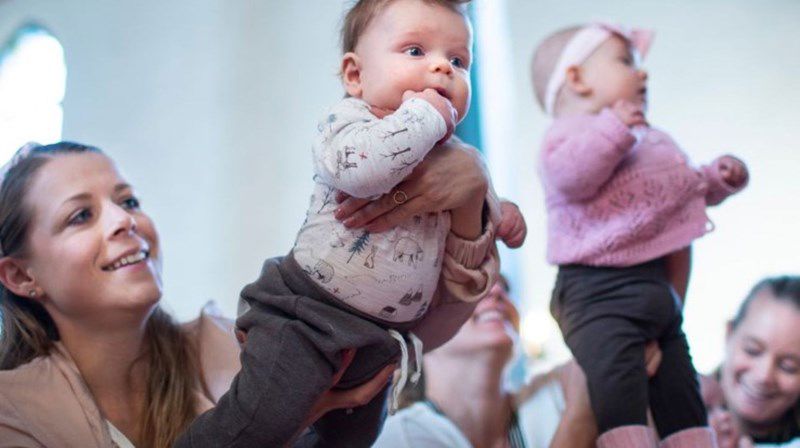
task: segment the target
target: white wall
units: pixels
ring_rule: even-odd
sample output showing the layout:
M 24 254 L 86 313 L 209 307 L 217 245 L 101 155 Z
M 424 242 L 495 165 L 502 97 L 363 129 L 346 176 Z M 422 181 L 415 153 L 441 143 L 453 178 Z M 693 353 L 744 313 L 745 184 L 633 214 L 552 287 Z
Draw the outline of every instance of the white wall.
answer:
M 685 313 L 685 325 L 695 362 L 700 370 L 709 370 L 720 361 L 725 320 L 731 316 L 750 287 L 763 276 L 800 271 L 800 238 L 796 227 L 800 221 L 800 152 L 797 145 L 800 116 L 800 2 L 789 0 L 752 1 L 746 0 L 639 0 L 635 2 L 620 0 L 507 0 L 513 56 L 514 85 L 515 151 L 518 183 L 512 196 L 520 200 L 531 230 L 523 253 L 524 293 L 530 307 L 545 314 L 555 271 L 544 264 L 545 220 L 542 193 L 536 177 L 536 155 L 547 121 L 535 102 L 528 75 L 530 59 L 537 43 L 550 32 L 568 25 L 600 19 L 654 29 L 657 35 L 644 66 L 649 70 L 650 123 L 669 131 L 696 163 L 703 163 L 724 152 L 736 153 L 749 164 L 752 182 L 745 192 L 709 212 L 718 229 L 695 243 L 695 263 Z
M 336 75 L 338 61 L 337 26 L 346 0 L 228 0 L 114 1 L 0 0 L 0 41 L 29 19 L 47 26 L 64 44 L 69 72 L 65 105 L 64 137 L 101 146 L 115 158 L 140 191 L 146 209 L 157 219 L 165 254 L 166 303 L 182 318 L 189 318 L 206 299 L 215 298 L 231 316 L 240 287 L 254 278 L 264 257 L 286 253 L 303 218 L 311 187 L 310 136 L 317 116 L 342 94 Z M 706 370 L 718 361 L 722 342 L 722 321 L 731 315 L 748 288 L 763 275 L 798 270 L 799 239 L 794 228 L 799 221 L 800 165 L 793 125 L 800 122 L 800 31 L 800 3 L 793 0 L 675 0 L 668 2 L 656 0 L 476 0 L 480 3 L 499 2 L 508 5 L 505 19 L 493 16 L 510 43 L 510 50 L 490 49 L 488 53 L 509 53 L 504 83 L 509 89 L 496 104 L 488 97 L 483 107 L 510 119 L 496 143 L 505 145 L 503 160 L 490 153 L 501 193 L 520 202 L 532 230 L 516 270 L 521 274 L 516 290 L 527 306 L 545 316 L 554 271 L 544 264 L 544 213 L 534 160 L 546 121 L 535 105 L 527 76 L 529 60 L 536 42 L 557 27 L 598 18 L 654 28 L 659 33 L 646 64 L 650 72 L 651 122 L 669 131 L 699 163 L 727 150 L 741 155 L 750 165 L 753 180 L 749 190 L 710 213 L 719 228 L 696 244 L 696 264 L 686 312 L 686 327 L 698 366 Z M 509 175 L 502 166 L 517 170 Z
M 145 208 L 157 221 L 165 254 L 165 302 L 181 319 L 195 315 L 201 304 L 212 297 L 232 316 L 240 287 L 257 276 L 263 258 L 287 253 L 303 218 L 311 188 L 310 137 L 318 115 L 342 93 L 336 75 L 338 67 L 337 30 L 343 2 L 326 0 L 280 1 L 178 0 L 106 1 L 7 0 L 0 3 L 0 43 L 19 26 L 32 19 L 50 29 L 65 46 L 68 73 L 63 137 L 100 146 L 114 157 L 140 193 Z

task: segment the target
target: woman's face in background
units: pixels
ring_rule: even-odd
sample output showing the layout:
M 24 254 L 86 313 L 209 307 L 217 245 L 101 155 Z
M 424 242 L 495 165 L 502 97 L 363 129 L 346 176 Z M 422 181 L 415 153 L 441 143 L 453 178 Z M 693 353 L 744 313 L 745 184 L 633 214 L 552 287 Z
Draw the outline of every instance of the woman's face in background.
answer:
M 754 297 L 741 321 L 736 328 L 730 328 L 726 344 L 726 355 L 722 370 L 721 386 L 729 409 L 741 420 L 754 426 L 767 426 L 778 421 L 800 399 L 800 308 L 788 300 L 776 299 L 768 289 L 763 289 Z

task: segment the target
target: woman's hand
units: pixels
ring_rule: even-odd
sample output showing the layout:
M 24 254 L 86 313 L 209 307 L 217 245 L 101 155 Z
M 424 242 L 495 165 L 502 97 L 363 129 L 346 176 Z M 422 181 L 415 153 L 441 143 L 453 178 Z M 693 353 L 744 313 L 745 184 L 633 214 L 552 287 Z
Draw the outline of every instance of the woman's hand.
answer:
M 334 377 L 331 388 L 320 397 L 314 405 L 303 427 L 304 428 L 312 424 L 326 413 L 332 410 L 358 407 L 368 403 L 386 386 L 396 367 L 392 364 L 385 367 L 369 381 L 354 388 L 344 390 L 333 389 L 354 359 L 356 351 L 355 349 L 348 349 L 343 353 L 342 366 Z
M 478 199 L 482 205 L 489 183 L 488 172 L 478 151 L 452 137 L 448 142 L 433 149 L 405 180 L 396 186 L 393 191 L 373 201 L 349 197 L 345 194 L 339 193 L 336 200 L 341 203 L 334 215 L 348 228 L 362 228 L 373 233 L 387 230 L 416 215 L 447 210 L 456 210 L 462 207 L 474 207 Z
M 594 415 L 591 407 L 585 374 L 575 360 L 573 360 L 559 368 L 559 380 L 564 391 L 565 409 L 558 427 L 550 445 L 551 448 L 557 448 L 594 447 L 598 432 Z

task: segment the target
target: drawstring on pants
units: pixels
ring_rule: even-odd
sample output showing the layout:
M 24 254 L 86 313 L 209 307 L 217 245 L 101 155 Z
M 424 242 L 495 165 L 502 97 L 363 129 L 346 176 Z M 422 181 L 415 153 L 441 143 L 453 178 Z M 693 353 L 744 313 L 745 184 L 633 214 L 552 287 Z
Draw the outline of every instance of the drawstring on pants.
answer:
M 390 329 L 388 331 L 391 337 L 397 340 L 401 349 L 400 367 L 395 372 L 392 388 L 392 397 L 389 409 L 389 414 L 392 415 L 396 412 L 399 406 L 399 398 L 409 379 L 409 359 L 408 346 L 405 339 L 401 333 L 396 330 Z M 411 374 L 410 378 L 411 384 L 417 384 L 421 376 L 422 368 L 422 361 L 423 343 L 417 336 L 409 331 L 408 336 L 413 346 L 415 358 L 415 371 Z

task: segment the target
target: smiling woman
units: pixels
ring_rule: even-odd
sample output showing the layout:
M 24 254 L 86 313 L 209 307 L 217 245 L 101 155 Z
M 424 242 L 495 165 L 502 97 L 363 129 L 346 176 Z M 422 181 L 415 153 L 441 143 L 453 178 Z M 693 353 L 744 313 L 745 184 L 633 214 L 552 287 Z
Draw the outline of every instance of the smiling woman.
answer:
M 715 427 L 722 447 L 736 446 L 740 437 L 748 438 L 758 443 L 786 443 L 792 441 L 800 447 L 800 330 L 800 277 L 787 276 L 763 279 L 752 290 L 729 325 L 724 362 L 714 378 L 705 378 L 703 385 L 704 398 L 711 411 L 711 420 Z
M 268 395 L 248 389 L 249 385 L 265 386 L 268 371 L 259 350 L 273 343 L 258 322 L 241 327 L 248 341 L 238 346 L 231 323 L 206 308 L 198 320 L 179 326 L 158 306 L 162 293 L 159 241 L 154 224 L 111 159 L 94 147 L 65 142 L 44 146 L 25 146 L 0 173 L 0 312 L 4 318 L 0 339 L 0 446 L 160 447 L 187 446 L 230 446 L 234 441 L 245 446 L 276 446 L 262 441 L 279 432 L 299 431 L 328 411 L 337 408 L 364 405 L 385 385 L 393 368 L 384 369 L 365 385 L 348 391 L 319 393 L 307 415 L 287 421 L 279 428 L 261 414 L 274 408 Z M 350 362 L 343 360 L 341 370 L 330 384 L 334 384 Z M 352 362 L 352 350 L 341 355 Z M 245 361 L 242 369 L 239 360 L 240 350 Z M 240 419 L 243 412 L 252 419 Z M 265 317 L 254 310 L 252 316 Z

